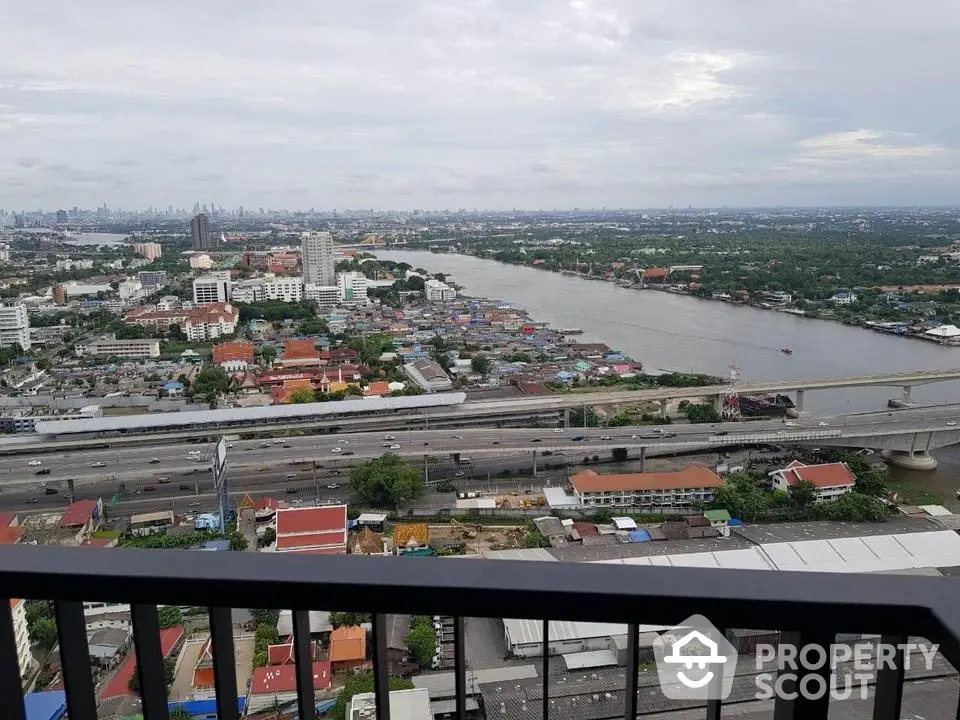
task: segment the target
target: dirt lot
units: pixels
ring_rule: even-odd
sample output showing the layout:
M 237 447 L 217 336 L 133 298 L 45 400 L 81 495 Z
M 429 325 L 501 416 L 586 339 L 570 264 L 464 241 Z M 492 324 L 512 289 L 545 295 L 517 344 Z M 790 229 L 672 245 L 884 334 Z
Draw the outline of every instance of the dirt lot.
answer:
M 466 542 L 467 554 L 481 554 L 484 550 L 497 549 L 518 548 L 523 546 L 524 528 L 516 526 L 479 526 L 465 523 L 466 532 L 452 524 L 448 525 L 430 525 L 430 535 L 432 540 L 442 539 Z

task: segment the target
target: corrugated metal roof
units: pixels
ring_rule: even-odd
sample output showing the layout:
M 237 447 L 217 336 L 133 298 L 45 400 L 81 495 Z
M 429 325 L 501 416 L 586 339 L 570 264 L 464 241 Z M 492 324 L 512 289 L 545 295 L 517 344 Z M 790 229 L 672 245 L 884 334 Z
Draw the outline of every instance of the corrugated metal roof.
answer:
M 550 621 L 549 626 L 549 638 L 551 642 L 598 638 L 622 635 L 627 632 L 626 624 L 558 621 Z M 503 619 L 507 637 L 512 645 L 541 644 L 543 637 L 541 620 L 519 619 Z M 660 632 L 671 628 L 669 626 L 654 626 L 642 625 L 638 627 L 641 633 L 650 632 Z
M 206 424 L 266 420 L 290 420 L 307 419 L 314 416 L 326 416 L 367 412 L 412 409 L 426 407 L 458 405 L 465 402 L 466 393 L 440 393 L 431 395 L 391 398 L 368 398 L 329 402 L 211 410 L 68 420 L 41 421 L 36 423 L 36 433 L 41 434 L 59 434 L 132 430 L 160 429 L 188 424 Z
M 568 671 L 581 669 L 615 666 L 619 664 L 615 651 L 609 650 L 603 650 L 589 651 L 577 653 L 571 653 L 562 655 L 563 660 Z
M 524 549 L 490 550 L 484 552 L 484 556 L 491 559 L 518 560 L 557 561 L 557 558 L 552 555 L 544 549 L 540 548 Z

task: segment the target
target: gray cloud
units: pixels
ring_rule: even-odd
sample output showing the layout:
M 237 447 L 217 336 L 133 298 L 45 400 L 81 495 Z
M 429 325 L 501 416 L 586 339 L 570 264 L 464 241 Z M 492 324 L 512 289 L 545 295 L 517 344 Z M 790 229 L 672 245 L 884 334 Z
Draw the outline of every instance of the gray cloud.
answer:
M 0 179 L 11 207 L 179 205 L 214 198 L 223 205 L 345 207 L 530 207 L 955 202 L 960 184 L 958 105 L 960 2 L 931 0 L 906 6 L 898 0 L 674 0 L 665 3 L 628 0 L 423 0 L 304 4 L 291 0 L 241 5 L 225 0 L 136 3 L 96 0 L 80 5 L 58 0 L 54 4 L 12 4 L 5 11 L 5 52 L 0 55 Z

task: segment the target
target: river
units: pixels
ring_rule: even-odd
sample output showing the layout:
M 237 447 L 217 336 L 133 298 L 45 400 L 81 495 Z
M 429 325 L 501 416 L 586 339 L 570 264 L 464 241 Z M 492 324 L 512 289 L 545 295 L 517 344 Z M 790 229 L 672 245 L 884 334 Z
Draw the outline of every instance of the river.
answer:
M 377 251 L 380 258 L 449 274 L 466 294 L 499 299 L 526 309 L 534 320 L 547 322 L 556 328 L 577 327 L 584 329 L 583 340 L 603 342 L 629 355 L 649 369 L 681 370 L 727 376 L 732 364 L 740 369 L 741 382 L 749 382 L 851 376 L 924 369 L 960 368 L 960 347 L 946 347 L 918 340 L 900 338 L 842 324 L 652 290 L 623 289 L 613 284 L 456 254 L 437 254 L 424 251 Z M 805 410 L 817 414 L 835 414 L 882 409 L 889 398 L 900 396 L 898 388 L 850 388 L 838 390 L 806 392 Z M 941 465 L 935 473 L 906 473 L 896 469 L 898 476 L 941 491 L 952 499 L 960 483 L 960 445 L 936 452 Z M 917 404 L 960 402 L 960 381 L 913 387 L 912 398 Z M 792 356 L 779 352 L 784 346 L 793 349 Z

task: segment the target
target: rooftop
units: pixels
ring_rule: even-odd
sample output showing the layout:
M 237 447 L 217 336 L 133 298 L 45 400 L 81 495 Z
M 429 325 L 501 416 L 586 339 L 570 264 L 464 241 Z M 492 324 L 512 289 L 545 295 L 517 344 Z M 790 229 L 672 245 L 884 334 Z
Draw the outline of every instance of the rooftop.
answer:
M 254 672 L 250 682 L 250 694 L 254 695 L 296 692 L 296 665 L 290 665 L 270 666 L 257 668 Z M 323 691 L 331 686 L 331 666 L 329 661 L 314 661 L 313 666 L 314 689 Z
M 700 488 L 723 487 L 724 481 L 708 468 L 694 465 L 690 465 L 677 472 L 614 474 L 601 475 L 592 470 L 588 469 L 574 475 L 570 479 L 571 484 L 580 493 L 615 491 L 666 490 L 689 488 Z
M 844 462 L 815 465 L 807 465 L 798 461 L 793 461 L 786 468 L 773 472 L 783 476 L 789 485 L 802 481 L 809 482 L 819 488 L 852 486 L 855 482 L 856 478 Z
M 330 661 L 335 662 L 362 660 L 366 659 L 366 630 L 358 626 L 351 627 L 341 627 L 334 630 L 330 635 L 329 656 Z

